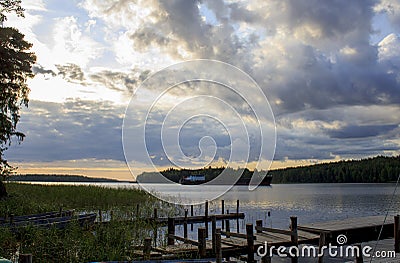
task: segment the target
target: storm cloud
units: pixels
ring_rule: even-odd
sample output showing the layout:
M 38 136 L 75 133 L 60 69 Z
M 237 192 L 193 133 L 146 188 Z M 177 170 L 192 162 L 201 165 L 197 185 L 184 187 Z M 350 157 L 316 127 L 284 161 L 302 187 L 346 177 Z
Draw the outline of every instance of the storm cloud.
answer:
M 64 42 L 82 54 L 88 52 L 80 65 L 79 59 L 55 61 L 51 70 L 39 64 L 33 69 L 36 74 L 45 74 L 47 78 L 58 77 L 83 87 L 87 92 L 104 87 L 127 98 L 136 93 L 145 79 L 166 66 L 191 59 L 213 59 L 232 64 L 250 75 L 258 84 L 268 98 L 275 116 L 277 131 L 276 160 L 326 159 L 359 157 L 381 154 L 395 155 L 400 153 L 400 36 L 400 5 L 397 1 L 383 0 L 325 1 L 311 0 L 277 0 L 235 1 L 213 0 L 157 0 L 143 1 L 86 0 L 78 5 L 80 14 L 58 20 L 54 35 L 65 37 Z M 125 104 L 111 102 L 107 96 L 101 101 L 80 100 L 76 98 L 60 103 L 46 103 L 33 100 L 29 109 L 24 114 L 20 127 L 28 131 L 26 143 L 9 153 L 11 159 L 35 160 L 34 153 L 40 152 L 36 160 L 95 158 L 123 159 L 120 135 Z M 228 159 L 230 142 L 219 125 L 199 122 L 188 125 L 183 129 L 181 141 L 184 154 L 199 155 L 198 143 L 204 129 L 213 134 L 219 149 L 216 158 Z M 232 99 L 232 93 L 222 87 L 214 88 L 208 94 L 226 99 L 245 117 L 248 110 L 240 99 Z M 149 146 L 153 157 L 163 164 L 169 165 L 156 138 L 157 129 L 149 129 L 149 138 L 155 138 Z M 188 85 L 168 92 L 169 99 L 179 101 L 189 95 L 197 94 L 196 87 Z M 94 54 L 91 48 L 75 48 L 74 40 L 84 39 L 98 49 Z M 153 125 L 162 123 L 161 116 L 155 116 Z M 56 154 L 52 149 L 62 149 L 64 154 Z M 144 87 L 150 94 L 155 87 Z M 219 105 L 206 105 L 218 110 Z M 72 23 L 73 31 L 67 30 Z M 138 103 L 137 110 L 143 111 Z M 261 143 L 255 139 L 253 143 Z

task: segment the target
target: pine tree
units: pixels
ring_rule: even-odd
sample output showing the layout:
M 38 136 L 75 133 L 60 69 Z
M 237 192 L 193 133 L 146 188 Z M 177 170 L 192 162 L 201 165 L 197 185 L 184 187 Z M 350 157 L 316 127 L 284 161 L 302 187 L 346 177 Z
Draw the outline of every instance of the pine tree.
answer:
M 15 168 L 9 165 L 4 156 L 4 151 L 6 151 L 11 144 L 12 138 L 16 137 L 19 142 L 24 138 L 24 134 L 16 130 L 20 117 L 20 111 L 23 106 L 28 106 L 28 99 L 29 89 L 26 82 L 28 78 L 33 77 L 32 66 L 36 60 L 36 56 L 29 50 L 33 45 L 24 40 L 24 35 L 14 28 L 1 26 L 0 28 L 0 120 L 0 173 L 1 177 L 0 184 L 0 198 L 6 196 L 7 194 L 3 181 L 6 177 L 12 173 Z M 5 12 L 16 12 L 18 16 L 23 16 L 23 10 L 20 5 L 20 1 L 0 0 L 0 22 L 2 26 L 6 19 Z

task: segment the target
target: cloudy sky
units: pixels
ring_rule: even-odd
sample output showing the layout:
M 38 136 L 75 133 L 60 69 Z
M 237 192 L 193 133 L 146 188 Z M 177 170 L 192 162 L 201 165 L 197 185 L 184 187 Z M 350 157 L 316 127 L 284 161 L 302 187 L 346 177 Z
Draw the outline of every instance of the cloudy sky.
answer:
M 6 154 L 10 162 L 18 166 L 21 172 L 66 173 L 106 176 L 131 179 L 125 160 L 121 137 L 124 114 L 133 94 L 151 92 L 150 88 L 137 91 L 144 80 L 159 70 L 179 62 L 196 59 L 212 59 L 228 63 L 244 71 L 256 81 L 268 99 L 275 118 L 277 139 L 273 167 L 277 167 L 339 159 L 360 158 L 378 155 L 399 155 L 400 149 L 400 0 L 337 0 L 256 0 L 252 1 L 232 0 L 170 0 L 166 1 L 144 0 L 69 0 L 22 0 L 26 10 L 24 19 L 10 15 L 6 25 L 17 27 L 25 34 L 38 58 L 34 70 L 36 77 L 28 82 L 31 88 L 29 109 L 24 109 L 19 128 L 28 136 L 22 144 L 13 146 Z M 224 163 L 230 156 L 224 147 L 232 144 L 223 125 L 212 119 L 198 119 L 182 129 L 180 141 L 185 155 L 199 155 L 199 139 L 211 135 L 217 148 L 211 163 Z M 150 155 L 161 165 L 170 165 L 163 158 L 160 147 L 153 145 L 149 134 Z M 190 94 L 193 87 L 169 92 L 169 98 L 176 101 Z M 143 170 L 140 160 L 132 159 L 136 174 Z M 213 91 L 226 98 L 231 95 L 214 87 Z M 140 111 L 140 103 L 132 102 L 135 110 Z M 234 115 L 218 116 L 228 119 Z M 252 143 L 258 145 L 256 136 Z

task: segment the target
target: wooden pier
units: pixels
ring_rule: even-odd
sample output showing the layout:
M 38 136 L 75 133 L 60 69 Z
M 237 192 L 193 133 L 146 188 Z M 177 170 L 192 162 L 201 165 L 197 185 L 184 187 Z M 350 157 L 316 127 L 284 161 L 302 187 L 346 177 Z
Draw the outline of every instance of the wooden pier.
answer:
M 378 236 L 382 239 L 394 236 L 394 217 L 376 216 L 366 216 L 368 217 L 354 218 L 350 218 L 339 220 L 302 225 L 298 227 L 301 230 L 321 235 L 325 235 L 326 243 L 329 242 L 335 243 L 338 235 L 346 235 L 347 239 L 347 243 L 351 244 L 359 242 L 363 242 L 373 240 L 377 240 Z
M 134 225 L 139 220 L 145 220 L 154 223 L 153 236 L 145 238 L 142 246 L 133 248 L 134 260 L 150 262 L 161 262 L 166 259 L 170 262 L 202 262 L 211 262 L 222 263 L 224 258 L 228 263 L 231 257 L 252 263 L 258 261 L 265 263 L 271 262 L 271 257 L 278 254 L 280 248 L 286 248 L 286 252 L 290 251 L 293 247 L 300 251 L 303 245 L 311 245 L 318 252 L 329 243 L 335 246 L 355 246 L 360 250 L 367 245 L 377 250 L 384 249 L 394 257 L 381 259 L 373 258 L 367 258 L 365 262 L 369 261 L 374 263 L 393 262 L 400 262 L 400 216 L 372 216 L 357 218 L 353 218 L 308 224 L 298 225 L 297 217 L 290 217 L 290 229 L 280 229 L 264 226 L 262 220 L 256 220 L 254 224 L 246 224 L 245 233 L 239 233 L 240 220 L 245 219 L 245 214 L 239 212 L 239 201 L 237 201 L 235 214 L 222 210 L 221 214 L 209 214 L 208 202 L 205 203 L 204 215 L 194 215 L 192 205 L 190 211 L 190 217 L 188 209 L 184 211 L 184 216 L 170 217 L 159 217 L 156 208 L 151 218 L 140 218 L 137 208 L 136 218 L 128 221 Z M 166 245 L 157 245 L 158 228 L 167 224 Z M 193 232 L 193 224 L 203 224 L 197 230 L 197 240 L 188 239 L 188 227 L 189 223 Z M 346 261 L 364 262 L 362 254 L 352 258 L 340 258 Z M 176 225 L 183 225 L 183 236 L 176 235 Z M 292 263 L 297 263 L 299 259 L 297 254 L 290 257 L 287 252 L 286 254 Z M 32 258 L 31 253 L 21 256 L 31 262 Z M 102 221 L 102 212 L 99 211 L 99 223 L 104 224 L 110 223 Z M 322 263 L 327 257 L 323 255 L 318 258 L 318 263 Z M 231 224 L 233 220 L 236 224 L 236 231 L 231 231 Z M 268 251 L 264 256 L 256 255 L 259 250 L 263 252 Z M 344 235 L 345 240 L 340 243 L 338 237 Z M 217 228 L 217 221 L 221 221 L 222 228 Z M 224 210 L 224 200 L 222 206 Z
M 260 246 L 265 248 L 266 244 L 270 249 L 273 245 L 276 249 L 281 246 L 286 247 L 298 246 L 302 244 L 313 245 L 318 249 L 330 242 L 337 246 L 336 239 L 338 235 L 346 235 L 347 238 L 346 245 L 355 244 L 376 240 L 380 234 L 380 239 L 392 238 L 393 242 L 392 247 L 393 251 L 400 252 L 400 221 L 398 216 L 385 218 L 381 216 L 355 218 L 303 225 L 297 225 L 297 217 L 290 217 L 290 229 L 280 229 L 264 227 L 262 220 L 257 220 L 255 226 L 252 224 L 246 224 L 246 233 L 231 232 L 230 225 L 232 218 L 224 219 L 224 229 L 216 228 L 216 222 L 218 217 L 221 221 L 222 215 L 208 215 L 206 216 L 197 218 L 195 222 L 204 223 L 205 227 L 198 227 L 197 240 L 192 240 L 187 238 L 187 232 L 183 237 L 175 235 L 175 222 L 181 222 L 182 218 L 168 218 L 167 246 L 153 247 L 149 238 L 145 240 L 144 246 L 135 250 L 135 254 L 140 258 L 150 260 L 176 259 L 191 258 L 214 258 L 216 262 L 222 262 L 222 258 L 236 257 L 247 262 L 255 262 L 255 255 Z M 209 222 L 211 225 L 211 236 L 207 238 L 207 230 Z M 271 262 L 271 258 L 267 256 L 261 259 L 262 262 Z M 298 262 L 298 258 L 293 257 L 290 262 Z M 363 262 L 362 258 L 354 259 L 357 262 Z M 323 262 L 324 258 L 320 257 L 317 262 Z M 185 217 L 186 223 L 190 217 Z M 238 213 L 233 214 L 237 218 Z M 224 214 L 225 217 L 230 214 Z

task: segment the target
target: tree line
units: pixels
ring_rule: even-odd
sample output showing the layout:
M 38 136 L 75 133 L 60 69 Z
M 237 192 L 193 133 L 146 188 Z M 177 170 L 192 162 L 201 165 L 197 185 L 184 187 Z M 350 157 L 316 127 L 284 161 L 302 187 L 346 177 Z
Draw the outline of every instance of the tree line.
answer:
M 307 166 L 298 167 L 273 170 L 269 172 L 273 177 L 272 182 L 276 184 L 281 183 L 381 183 L 396 182 L 400 172 L 400 156 L 392 157 L 378 156 L 376 157 L 358 160 L 350 160 L 331 163 L 324 163 Z
M 121 182 L 119 181 L 114 179 L 89 177 L 80 175 L 75 175 L 53 174 L 19 174 L 17 175 L 12 175 L 7 178 L 7 181 L 15 181 L 22 182 L 20 181 L 29 182 Z
M 344 160 L 336 162 L 316 164 L 307 166 L 295 167 L 271 170 L 267 173 L 272 176 L 272 184 L 291 183 L 383 183 L 396 182 L 400 172 L 400 156 L 392 157 L 378 156 L 376 157 L 358 160 Z M 223 167 L 208 167 L 201 169 L 182 169 L 170 168 L 159 172 L 168 180 L 178 183 L 180 179 L 186 176 L 197 175 L 205 176 L 207 182 L 219 176 L 224 170 L 233 175 L 242 174 L 241 178 L 249 178 L 253 175 L 253 171 L 248 169 L 235 169 Z M 156 173 L 145 172 L 138 176 L 138 181 L 157 182 L 159 178 Z
M 235 169 L 227 167 L 212 167 L 210 166 L 205 168 L 199 169 L 183 169 L 169 168 L 159 172 L 165 177 L 165 178 L 173 182 L 177 183 L 183 178 L 187 176 L 205 176 L 205 181 L 210 181 L 218 177 L 224 170 L 228 173 L 233 176 L 241 176 L 241 178 L 249 178 L 253 175 L 253 171 L 246 168 L 242 169 Z M 158 173 L 150 172 L 145 172 L 137 176 L 137 180 L 143 182 L 159 182 Z

